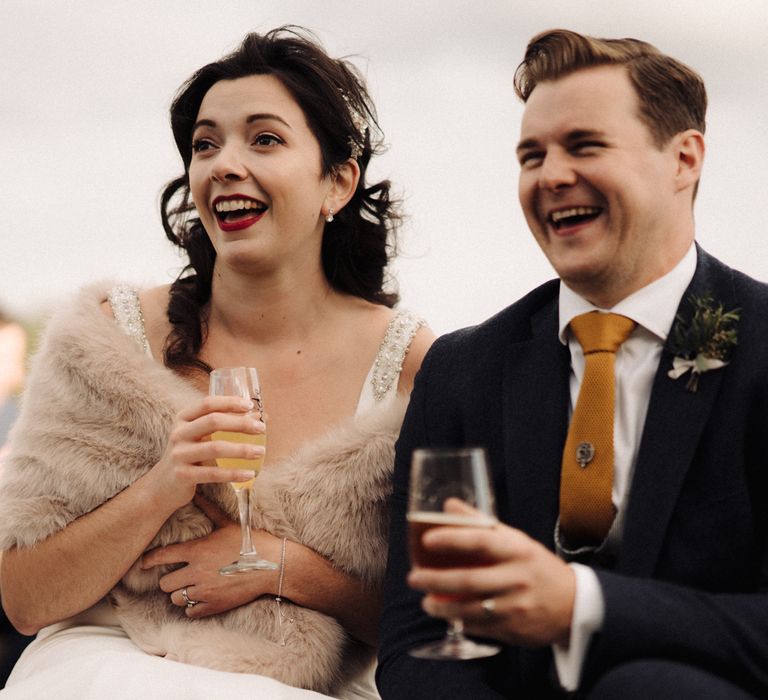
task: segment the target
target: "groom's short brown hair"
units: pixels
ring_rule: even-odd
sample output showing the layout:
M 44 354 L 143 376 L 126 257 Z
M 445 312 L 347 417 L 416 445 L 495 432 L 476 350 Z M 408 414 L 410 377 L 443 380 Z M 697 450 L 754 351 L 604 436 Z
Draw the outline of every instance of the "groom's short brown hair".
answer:
M 515 91 L 525 103 L 539 82 L 555 80 L 578 70 L 601 65 L 625 66 L 639 99 L 641 119 L 647 126 L 656 144 L 661 147 L 674 135 L 690 128 L 704 133 L 707 98 L 704 83 L 698 73 L 679 61 L 664 54 L 651 44 L 635 39 L 603 39 L 586 36 L 567 30 L 557 29 L 538 34 L 529 42 L 524 58 L 515 72 Z

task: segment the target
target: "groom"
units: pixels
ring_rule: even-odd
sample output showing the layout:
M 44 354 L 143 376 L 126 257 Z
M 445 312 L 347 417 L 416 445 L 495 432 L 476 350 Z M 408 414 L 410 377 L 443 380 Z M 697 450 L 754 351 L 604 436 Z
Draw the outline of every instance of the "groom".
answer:
M 543 285 L 481 325 L 445 336 L 434 344 L 418 376 L 397 449 L 390 549 L 377 681 L 383 698 L 537 698 L 573 696 L 595 698 L 758 698 L 768 693 L 768 287 L 724 266 L 694 244 L 693 204 L 703 162 L 706 95 L 700 76 L 684 65 L 636 39 L 602 40 L 554 30 L 534 37 L 516 74 L 516 87 L 525 104 L 518 153 L 521 171 L 518 193 L 529 227 L 560 279 Z M 410 456 L 415 447 L 483 445 L 489 453 L 500 524 L 493 528 L 443 528 L 427 532 L 422 543 L 434 551 L 480 552 L 489 566 L 459 569 L 409 568 L 405 516 Z M 501 643 L 498 656 L 474 661 L 424 661 L 409 656 L 408 649 L 441 637 L 451 617 L 461 617 L 469 634 Z

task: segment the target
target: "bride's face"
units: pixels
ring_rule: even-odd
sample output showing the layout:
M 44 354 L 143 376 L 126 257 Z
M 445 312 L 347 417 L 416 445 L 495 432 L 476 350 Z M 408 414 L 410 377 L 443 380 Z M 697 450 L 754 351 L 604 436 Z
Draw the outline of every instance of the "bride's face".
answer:
M 248 77 L 220 81 L 212 86 L 202 101 L 192 135 L 193 153 L 189 171 L 190 188 L 197 211 L 221 263 L 233 265 L 252 265 L 317 264 L 324 222 L 322 211 L 331 187 L 331 179 L 322 175 L 320 146 L 308 125 L 303 111 L 279 79 L 271 75 L 253 75 Z

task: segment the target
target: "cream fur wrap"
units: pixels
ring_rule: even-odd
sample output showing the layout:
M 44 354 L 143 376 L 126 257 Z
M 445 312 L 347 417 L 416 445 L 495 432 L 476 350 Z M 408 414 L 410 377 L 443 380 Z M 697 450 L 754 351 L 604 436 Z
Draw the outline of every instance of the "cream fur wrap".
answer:
M 111 284 L 86 288 L 74 303 L 53 316 L 32 366 L 19 419 L 12 434 L 13 450 L 2 470 L 0 485 L 0 548 L 31 547 L 107 501 L 150 469 L 162 454 L 175 413 L 200 396 L 188 383 L 144 354 L 141 348 L 98 308 Z M 388 524 L 387 504 L 395 441 L 405 408 L 400 400 L 385 411 L 372 412 L 369 417 L 345 423 L 286 460 L 263 470 L 256 482 L 254 526 L 304 544 L 328 558 L 338 569 L 361 579 L 374 591 L 380 590 L 385 565 Z M 170 569 L 142 571 L 136 563 L 108 597 L 129 637 L 145 651 L 184 662 L 223 670 L 267 675 L 292 685 L 331 694 L 351 680 L 373 659 L 374 650 L 348 636 L 336 620 L 319 612 L 286 602 L 282 610 L 294 623 L 283 622 L 286 646 L 281 646 L 275 600 L 269 596 L 216 616 L 191 621 L 158 587 L 158 578 Z M 172 514 L 148 548 L 190 540 L 210 533 L 211 521 L 191 503 Z M 236 499 L 229 485 L 207 485 L 203 493 L 237 520 Z

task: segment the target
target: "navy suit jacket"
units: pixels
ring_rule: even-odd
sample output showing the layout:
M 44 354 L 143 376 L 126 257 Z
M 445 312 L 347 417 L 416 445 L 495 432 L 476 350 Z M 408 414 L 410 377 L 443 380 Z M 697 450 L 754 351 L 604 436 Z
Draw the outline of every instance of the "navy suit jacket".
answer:
M 582 688 L 616 665 L 642 658 L 668 658 L 699 666 L 731 680 L 761 696 L 768 696 L 768 317 L 768 286 L 730 269 L 699 249 L 695 275 L 680 305 L 680 313 L 690 315 L 689 296 L 709 294 L 727 309 L 741 308 L 737 344 L 726 367 L 702 375 L 696 393 L 686 390 L 687 375 L 674 381 L 667 376 L 673 357 L 664 350 L 654 382 L 630 492 L 622 540 L 615 568 L 596 570 L 605 598 L 605 624 L 592 641 L 585 661 Z M 421 612 L 420 595 L 405 586 L 408 561 L 405 518 L 409 462 L 412 449 L 425 446 L 482 445 L 489 451 L 500 519 L 554 549 L 553 535 L 558 512 L 560 464 L 568 426 L 570 354 L 558 339 L 558 280 L 543 285 L 481 325 L 444 336 L 433 345 L 419 373 L 397 447 L 390 545 L 377 679 L 383 699 L 544 697 L 555 688 L 550 650 L 507 647 L 493 659 L 468 662 L 422 661 L 407 656 L 407 648 L 441 637 L 446 626 Z

